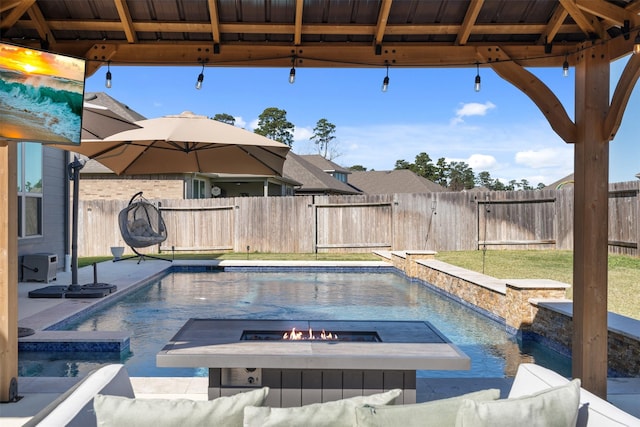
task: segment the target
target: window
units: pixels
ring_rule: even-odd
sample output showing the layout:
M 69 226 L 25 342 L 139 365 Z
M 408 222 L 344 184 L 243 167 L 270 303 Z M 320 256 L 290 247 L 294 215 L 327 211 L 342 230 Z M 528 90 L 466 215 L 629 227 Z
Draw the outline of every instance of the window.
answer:
M 205 181 L 203 180 L 197 179 L 193 179 L 192 183 L 193 189 L 192 194 L 192 198 L 197 199 L 199 199 L 206 198 L 205 193 Z
M 17 168 L 18 174 L 17 178 L 18 184 L 18 236 L 22 238 L 42 235 L 42 221 L 43 187 L 42 179 L 43 175 L 43 165 L 42 146 L 38 143 L 19 143 L 17 156 L 18 162 Z
M 338 172 L 334 172 L 333 175 L 334 178 L 344 183 L 348 182 L 347 181 L 347 175 L 344 173 Z

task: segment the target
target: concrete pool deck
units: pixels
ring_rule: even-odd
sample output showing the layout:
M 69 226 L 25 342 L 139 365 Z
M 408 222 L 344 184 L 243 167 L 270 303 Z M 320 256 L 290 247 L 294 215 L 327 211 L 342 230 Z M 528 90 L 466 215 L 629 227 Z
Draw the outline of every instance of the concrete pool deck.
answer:
M 116 263 L 106 262 L 97 265 L 97 282 L 116 285 L 119 292 L 136 286 L 160 275 L 171 266 L 253 266 L 260 267 L 283 266 L 294 267 L 317 266 L 333 266 L 354 267 L 358 266 L 391 267 L 390 263 L 376 261 L 368 262 L 261 261 L 257 260 L 235 261 L 175 261 L 171 263 L 155 260 L 147 260 L 137 264 L 135 259 Z M 81 311 L 110 297 L 95 299 L 35 299 L 27 297 L 30 291 L 51 285 L 70 285 L 72 273 L 58 271 L 56 280 L 50 283 L 34 282 L 20 282 L 18 286 L 18 323 L 20 327 L 27 327 L 39 331 L 66 318 L 73 313 Z M 20 426 L 80 379 L 78 378 L 20 377 L 18 381 L 18 393 L 22 398 L 18 403 L 0 404 L 0 424 L 4 427 Z M 499 388 L 505 397 L 511 385 L 512 378 L 433 379 L 418 378 L 417 382 L 416 399 L 421 402 L 458 395 L 466 392 L 489 388 Z M 136 396 L 161 398 L 184 397 L 199 399 L 207 399 L 207 378 L 161 378 L 133 377 L 132 382 Z M 608 401 L 639 418 L 640 408 L 637 403 L 640 399 L 640 378 L 610 378 L 608 384 Z M 93 268 L 89 266 L 78 270 L 78 284 L 94 283 Z

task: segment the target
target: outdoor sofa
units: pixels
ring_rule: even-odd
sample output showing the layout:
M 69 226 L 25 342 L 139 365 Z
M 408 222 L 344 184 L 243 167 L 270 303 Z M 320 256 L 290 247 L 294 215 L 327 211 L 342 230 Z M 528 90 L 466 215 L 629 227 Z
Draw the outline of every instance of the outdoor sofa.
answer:
M 182 399 L 136 399 L 126 370 L 123 365 L 114 364 L 96 370 L 30 420 L 25 426 L 146 426 L 161 427 L 166 425 L 191 426 L 295 426 L 402 426 L 503 426 L 561 426 L 568 425 L 604 427 L 611 426 L 640 426 L 640 420 L 581 388 L 579 380 L 571 381 L 548 369 L 532 364 L 520 364 L 507 399 L 499 399 L 498 389 L 484 390 L 448 399 L 416 404 L 393 405 L 393 401 L 402 391 L 397 390 L 366 396 L 293 408 L 271 408 L 262 406 L 269 390 L 265 387 L 227 397 L 206 401 Z

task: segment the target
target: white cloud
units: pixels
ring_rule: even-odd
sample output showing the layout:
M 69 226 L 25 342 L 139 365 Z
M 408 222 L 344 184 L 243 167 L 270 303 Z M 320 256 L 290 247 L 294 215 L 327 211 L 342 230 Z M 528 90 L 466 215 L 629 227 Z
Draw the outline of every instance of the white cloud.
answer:
M 310 139 L 313 135 L 313 130 L 307 127 L 298 127 L 296 126 L 294 130 L 294 141 L 305 141 L 310 140 Z
M 241 116 L 236 116 L 235 118 L 234 116 L 235 122 L 235 126 L 239 127 L 244 129 L 246 127 L 247 123 Z
M 537 150 L 530 150 L 518 152 L 515 155 L 515 162 L 528 167 L 537 169 L 542 168 L 546 168 L 558 166 L 563 166 L 567 164 L 572 164 L 573 160 L 573 154 L 570 147 L 560 148 L 552 148 L 550 147 Z
M 494 168 L 498 163 L 495 157 L 491 155 L 473 154 L 465 161 L 476 173 L 482 171 Z
M 460 108 L 456 110 L 456 116 L 451 120 L 451 124 L 453 125 L 464 122 L 464 117 L 475 116 L 485 116 L 489 110 L 496 108 L 496 105 L 489 101 L 488 101 L 483 104 L 477 103 L 469 103 L 463 104 Z
M 539 182 L 550 183 L 567 175 L 573 170 L 572 146 L 565 144 L 544 121 L 529 121 L 521 123 L 485 124 L 473 127 L 464 125 L 452 127 L 446 124 L 430 123 L 381 124 L 360 126 L 338 126 L 336 134 L 340 142 L 339 147 L 342 155 L 334 160 L 343 167 L 359 164 L 371 169 L 380 170 L 391 170 L 398 159 L 413 162 L 419 153 L 426 152 L 435 163 L 440 158 L 445 158 L 447 162 L 454 161 L 462 161 L 470 165 L 474 172 L 488 171 L 494 179 L 499 178 L 504 181 L 527 179 L 534 187 Z M 302 153 L 302 143 L 294 145 L 295 152 Z

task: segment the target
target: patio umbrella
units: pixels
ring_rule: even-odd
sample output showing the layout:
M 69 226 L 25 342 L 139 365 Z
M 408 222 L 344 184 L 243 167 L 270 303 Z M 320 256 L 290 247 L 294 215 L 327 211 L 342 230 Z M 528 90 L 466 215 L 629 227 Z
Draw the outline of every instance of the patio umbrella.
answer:
M 122 131 L 140 128 L 139 126 L 129 121 L 106 107 L 85 102 L 83 106 L 81 137 L 81 141 L 92 140 L 100 140 L 105 137 Z M 76 156 L 73 161 L 68 166 L 68 171 L 69 179 L 73 181 L 72 232 L 72 252 L 71 256 L 72 274 L 72 285 L 77 285 L 78 272 L 77 263 L 78 222 L 77 217 L 79 193 L 79 172 L 85 164 Z M 80 145 L 51 145 L 51 146 L 76 152 L 80 149 Z
M 118 175 L 127 175 L 165 173 L 187 173 L 196 172 L 271 175 L 282 175 L 282 167 L 290 147 L 279 142 L 240 128 L 188 112 L 180 114 L 134 122 L 141 128 L 121 132 L 107 137 L 102 140 L 86 140 L 72 150 L 102 163 Z
M 134 124 L 111 110 L 102 106 L 85 102 L 83 106 L 81 140 L 85 140 L 102 139 L 113 134 L 132 129 L 139 128 L 139 126 Z

